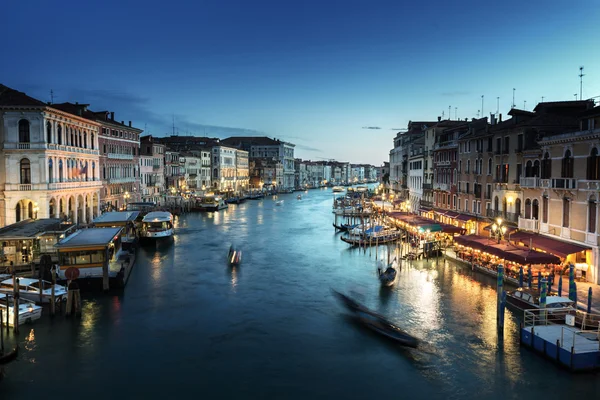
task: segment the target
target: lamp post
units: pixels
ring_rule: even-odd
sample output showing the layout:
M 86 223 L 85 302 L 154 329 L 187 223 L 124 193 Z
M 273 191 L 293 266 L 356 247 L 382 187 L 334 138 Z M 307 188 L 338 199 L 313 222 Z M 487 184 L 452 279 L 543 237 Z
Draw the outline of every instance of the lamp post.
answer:
M 495 223 L 493 224 L 491 228 L 494 236 L 496 236 L 497 240 L 498 245 L 499 244 L 501 239 L 504 235 L 506 233 L 507 227 L 503 225 L 503 221 L 502 218 L 497 218 Z
M 130 195 L 128 191 L 126 191 L 124 195 L 125 205 L 125 211 L 127 208 L 127 204 L 130 197 Z

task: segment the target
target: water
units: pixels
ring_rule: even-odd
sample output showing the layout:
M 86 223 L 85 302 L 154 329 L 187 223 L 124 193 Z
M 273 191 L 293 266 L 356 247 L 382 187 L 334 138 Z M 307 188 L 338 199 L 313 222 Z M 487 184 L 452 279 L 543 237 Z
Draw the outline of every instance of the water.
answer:
M 518 321 L 507 311 L 504 339 L 498 340 L 495 325 L 495 280 L 476 274 L 445 260 L 404 263 L 397 284 L 390 290 L 381 289 L 376 276 L 375 251 L 351 249 L 334 234 L 331 190 L 312 190 L 297 201 L 295 194 L 279 195 L 285 202 L 279 208 L 271 198 L 245 203 L 217 213 L 185 215 L 177 220 L 176 235 L 173 245 L 141 250 L 125 292 L 119 296 L 98 295 L 85 297 L 82 319 L 46 318 L 22 328 L 19 338 L 22 351 L 18 361 L 7 366 L 7 378 L 0 384 L 0 399 L 71 398 L 70 393 L 78 393 L 86 399 L 130 398 L 161 399 L 193 396 L 197 398 L 350 399 L 385 396 L 431 399 L 471 399 L 564 398 L 576 395 L 592 396 L 600 391 L 598 374 L 573 375 L 518 345 Z M 329 289 L 355 293 L 368 306 L 380 311 L 426 342 L 419 350 L 403 349 L 359 327 L 347 317 Z M 232 271 L 224 262 L 231 242 L 243 249 L 243 265 Z

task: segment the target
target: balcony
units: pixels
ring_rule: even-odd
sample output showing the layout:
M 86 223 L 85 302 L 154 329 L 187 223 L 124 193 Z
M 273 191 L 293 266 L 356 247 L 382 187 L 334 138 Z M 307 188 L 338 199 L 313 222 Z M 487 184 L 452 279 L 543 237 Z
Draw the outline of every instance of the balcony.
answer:
M 66 189 L 87 188 L 91 188 L 95 187 L 99 188 L 102 187 L 102 182 L 99 180 L 95 181 L 81 181 L 63 182 L 49 183 L 47 184 L 48 190 L 62 190 Z
M 530 188 L 534 189 L 540 187 L 540 178 L 536 177 L 521 177 L 519 182 L 521 187 L 524 188 Z
M 505 212 L 501 210 L 494 210 L 490 208 L 489 208 L 487 209 L 486 210 L 486 216 L 489 218 L 497 218 L 499 217 L 506 221 L 517 223 L 518 221 L 519 215 L 515 213 Z
M 57 150 L 75 153 L 98 155 L 99 153 L 97 149 L 91 149 L 62 145 L 51 143 L 41 143 L 19 142 L 18 143 L 12 142 L 8 142 L 4 144 L 4 150 Z
M 592 191 L 599 191 L 600 189 L 600 181 L 596 180 L 584 180 L 580 179 L 577 183 L 577 189 L 579 190 Z
M 420 200 L 420 204 L 419 202 L 420 207 L 426 207 L 433 208 L 433 202 L 430 201 Z
M 131 154 L 110 153 L 109 153 L 108 152 L 107 157 L 110 159 L 132 160 L 133 160 L 133 155 Z
M 433 188 L 433 184 L 429 183 L 426 183 L 422 184 L 422 189 L 425 190 L 432 190 Z
M 452 161 L 438 161 L 434 163 L 436 164 L 434 165 L 441 166 L 450 166 L 451 162 Z
M 518 228 L 521 230 L 525 230 L 529 231 L 538 232 L 539 228 L 539 221 L 536 219 L 529 219 L 523 218 L 519 216 L 518 219 Z
M 154 164 L 152 166 L 153 171 L 154 170 L 158 170 L 162 167 L 160 165 Z
M 450 189 L 450 184 L 444 183 L 436 183 L 435 186 L 436 190 L 447 191 L 451 190 Z
M 576 179 L 572 178 L 553 178 L 549 179 L 540 179 L 540 187 L 543 188 L 561 189 L 568 190 L 576 190 L 578 187 Z
M 127 183 L 134 182 L 138 179 L 135 177 L 123 177 L 119 178 L 112 178 L 108 179 L 108 183 L 110 184 L 114 184 Z

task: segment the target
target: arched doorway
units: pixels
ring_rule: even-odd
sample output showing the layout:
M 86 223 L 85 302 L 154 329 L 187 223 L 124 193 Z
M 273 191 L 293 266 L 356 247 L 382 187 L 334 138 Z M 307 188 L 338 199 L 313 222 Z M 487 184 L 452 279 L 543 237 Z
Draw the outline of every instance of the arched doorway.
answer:
M 21 220 L 21 206 L 18 202 L 15 208 L 15 212 L 16 222 L 20 222 Z
M 85 215 L 84 210 L 84 200 L 82 195 L 77 196 L 77 223 L 83 223 L 87 222 L 84 219 Z
M 496 213 L 497 214 L 499 210 L 499 199 L 496 195 L 495 197 L 494 200 L 494 210 Z
M 49 209 L 49 218 L 54 218 L 56 213 L 56 202 L 54 198 L 51 198 L 48 205 Z
M 31 219 L 34 217 L 33 204 L 31 201 L 28 204 L 27 208 L 28 210 L 28 218 Z
M 525 201 L 525 218 L 527 219 L 531 219 L 531 201 L 528 197 Z
M 74 222 L 74 216 L 75 218 L 74 211 L 74 198 L 72 197 L 71 196 L 68 200 L 67 217 L 72 221 L 70 222 Z
M 521 209 L 521 201 L 518 197 L 515 201 L 515 214 L 518 219 L 520 217 Z

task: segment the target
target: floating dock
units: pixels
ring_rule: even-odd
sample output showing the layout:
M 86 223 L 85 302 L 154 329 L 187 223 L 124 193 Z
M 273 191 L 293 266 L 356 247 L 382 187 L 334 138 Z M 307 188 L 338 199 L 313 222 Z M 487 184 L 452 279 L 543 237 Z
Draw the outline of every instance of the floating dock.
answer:
M 583 326 L 581 330 L 575 327 L 575 317 L 567 315 L 566 321 L 571 323 L 559 324 L 551 324 L 543 313 L 554 312 L 546 310 L 526 310 L 523 325 L 520 332 L 520 341 L 521 345 L 529 348 L 545 356 L 572 371 L 587 371 L 600 369 L 600 326 Z

